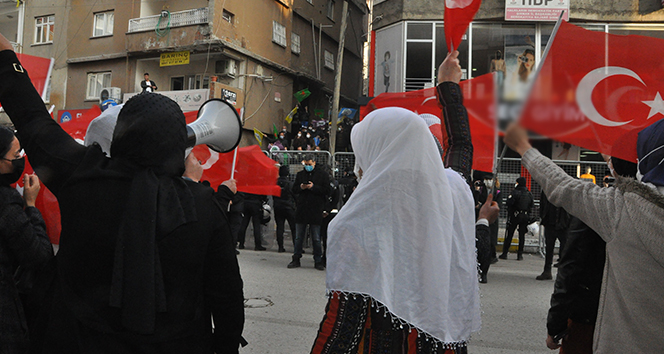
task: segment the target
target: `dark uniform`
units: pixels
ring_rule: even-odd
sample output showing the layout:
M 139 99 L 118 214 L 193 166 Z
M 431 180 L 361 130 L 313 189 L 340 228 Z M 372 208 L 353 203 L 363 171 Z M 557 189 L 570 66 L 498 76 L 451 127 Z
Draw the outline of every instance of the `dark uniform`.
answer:
M 534 198 L 526 186 L 526 179 L 520 176 L 517 180 L 517 186 L 510 195 L 507 200 L 508 214 L 508 222 L 506 236 L 503 245 L 503 250 L 500 259 L 507 259 L 507 254 L 517 225 L 519 229 L 519 244 L 517 256 L 517 260 L 521 260 L 522 258 L 525 241 L 525 236 L 528 224 L 530 211 L 534 204 Z

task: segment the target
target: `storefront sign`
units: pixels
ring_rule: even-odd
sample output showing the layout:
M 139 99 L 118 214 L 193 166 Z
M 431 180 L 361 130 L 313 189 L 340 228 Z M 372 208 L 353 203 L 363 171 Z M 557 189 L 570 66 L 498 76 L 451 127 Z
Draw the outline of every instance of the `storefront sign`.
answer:
M 190 60 L 190 51 L 180 51 L 182 52 L 162 53 L 160 56 L 160 67 L 169 66 L 189 64 Z
M 233 105 L 237 105 L 237 93 L 230 90 L 224 89 L 222 89 L 222 98 Z
M 565 10 L 565 13 L 562 19 L 569 20 L 569 4 L 570 0 L 506 0 L 505 20 L 510 21 L 557 21 L 560 15 L 561 11 Z

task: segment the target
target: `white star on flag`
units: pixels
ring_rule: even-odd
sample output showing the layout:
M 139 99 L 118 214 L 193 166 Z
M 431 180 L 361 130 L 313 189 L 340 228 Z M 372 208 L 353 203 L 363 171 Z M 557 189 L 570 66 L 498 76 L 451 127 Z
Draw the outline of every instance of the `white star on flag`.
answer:
M 663 114 L 664 116 L 664 101 L 661 96 L 659 92 L 657 92 L 656 97 L 651 101 L 641 101 L 646 105 L 650 106 L 651 110 L 650 111 L 647 119 L 649 119 L 658 113 Z

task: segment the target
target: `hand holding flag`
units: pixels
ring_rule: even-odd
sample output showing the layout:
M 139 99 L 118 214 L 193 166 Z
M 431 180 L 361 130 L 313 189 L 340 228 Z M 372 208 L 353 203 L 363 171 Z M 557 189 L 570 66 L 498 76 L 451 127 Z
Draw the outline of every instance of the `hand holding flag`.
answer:
M 481 4 L 481 0 L 445 0 L 444 27 L 445 35 L 448 51 L 458 49 L 462 38 L 478 10 Z
M 661 60 L 664 55 L 664 39 L 632 35 L 624 36 L 586 30 L 563 21 L 554 38 L 547 56 L 542 64 L 528 100 L 525 104 L 520 123 L 526 128 L 544 136 L 630 161 L 636 161 L 636 132 L 664 117 L 664 101 L 660 95 L 664 90 L 664 65 Z

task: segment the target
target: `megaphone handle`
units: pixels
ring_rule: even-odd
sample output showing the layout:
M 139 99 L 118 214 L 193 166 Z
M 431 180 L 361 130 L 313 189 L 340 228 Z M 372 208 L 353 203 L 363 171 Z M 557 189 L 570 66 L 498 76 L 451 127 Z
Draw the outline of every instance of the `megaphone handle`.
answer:
M 233 159 L 231 175 L 230 179 L 234 179 L 235 168 L 236 164 L 237 158 L 238 147 L 237 146 L 234 150 L 234 155 Z

